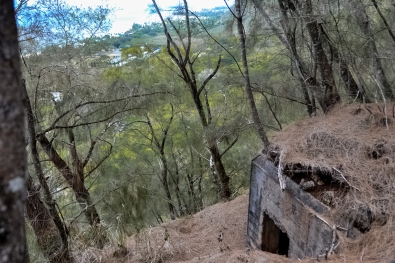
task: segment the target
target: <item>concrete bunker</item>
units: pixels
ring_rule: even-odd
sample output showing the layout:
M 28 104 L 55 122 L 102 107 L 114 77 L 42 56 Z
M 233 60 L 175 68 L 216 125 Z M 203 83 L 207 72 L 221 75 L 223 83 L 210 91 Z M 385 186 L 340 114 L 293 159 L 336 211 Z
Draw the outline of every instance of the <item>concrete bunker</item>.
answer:
M 247 232 L 249 245 L 253 248 L 262 250 L 287 256 L 291 258 L 298 258 L 324 256 L 331 250 L 338 241 L 332 224 L 329 220 L 324 218 L 323 214 L 328 211 L 329 207 L 325 205 L 300 187 L 301 186 L 287 176 L 284 176 L 285 185 L 285 189 L 281 190 L 279 183 L 278 172 L 278 168 L 264 156 L 259 156 L 252 161 L 249 210 L 248 219 L 248 228 Z
M 284 233 L 289 240 L 287 256 L 294 259 L 325 257 L 334 252 L 357 254 L 364 255 L 364 259 L 379 262 L 387 262 L 393 259 L 395 248 L 395 240 L 392 234 L 395 228 L 394 214 L 395 208 L 395 132 L 395 103 L 392 108 L 392 115 L 387 109 L 385 104 L 361 105 L 340 105 L 332 110 L 329 114 L 317 116 L 288 126 L 273 136 L 269 149 L 265 149 L 266 155 L 259 155 L 251 162 L 250 199 L 248 211 L 248 228 L 247 233 L 249 245 L 253 248 L 281 254 L 286 246 L 280 241 L 280 233 Z
M 346 238 L 356 238 L 362 233 L 368 232 L 373 222 L 372 212 L 368 207 L 360 206 L 347 211 L 337 217 L 335 223 L 325 217 L 334 206 L 334 203 L 345 197 L 350 189 L 348 185 L 334 178 L 334 174 L 324 169 L 311 169 L 298 164 L 287 163 L 281 171 L 281 180 L 279 176 L 278 162 L 270 160 L 262 155 L 255 158 L 252 162 L 247 236 L 249 244 L 253 248 L 294 258 L 316 257 L 326 257 L 336 249 L 340 244 L 338 236 L 339 231 L 344 233 Z M 282 179 L 284 188 L 279 185 Z

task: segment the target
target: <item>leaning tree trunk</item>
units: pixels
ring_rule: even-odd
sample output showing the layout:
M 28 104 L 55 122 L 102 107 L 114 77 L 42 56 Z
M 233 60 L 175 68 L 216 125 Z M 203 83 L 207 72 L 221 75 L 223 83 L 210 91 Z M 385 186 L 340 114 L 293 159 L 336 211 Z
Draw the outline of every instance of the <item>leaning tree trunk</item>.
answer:
M 92 237 L 92 243 L 99 248 L 103 248 L 108 239 L 100 223 L 100 218 L 95 206 L 95 205 L 92 201 L 90 194 L 84 184 L 84 177 L 80 175 L 74 174 L 67 164 L 60 156 L 54 148 L 52 144 L 46 137 L 44 134 L 38 134 L 37 139 L 51 161 L 62 175 L 65 179 L 73 191 L 75 195 L 76 199 L 80 206 L 89 224 L 92 228 L 90 233 Z
M 229 186 L 230 178 L 227 174 L 224 167 L 222 162 L 220 153 L 217 144 L 213 141 L 208 148 L 211 154 L 215 170 L 218 174 L 218 176 L 220 180 L 220 184 L 221 188 L 220 191 L 220 195 L 222 199 L 229 199 L 231 196 L 231 190 Z
M 395 35 L 388 22 L 387 21 L 387 20 L 381 11 L 376 0 L 371 0 L 375 8 L 382 20 L 384 24 L 386 29 L 395 44 Z M 394 0 L 393 0 L 393 5 L 395 2 Z
M 27 185 L 28 195 L 26 209 L 26 216 L 31 225 L 36 236 L 38 246 L 43 254 L 49 261 L 51 263 L 67 263 L 72 262 L 68 249 L 67 236 L 61 236 L 66 233 L 62 230 L 60 230 L 64 233 L 60 233 L 57 226 L 54 222 L 53 216 L 49 209 L 48 210 L 41 200 L 39 187 L 33 185 L 32 179 L 29 174 Z
M 212 162 L 212 168 L 214 169 L 215 175 L 213 176 L 218 176 L 219 180 L 219 187 L 220 197 L 223 199 L 229 199 L 231 196 L 231 190 L 229 184 L 230 178 L 226 172 L 225 168 L 223 165 L 221 158 L 222 157 L 219 150 L 216 138 L 212 138 L 210 135 L 206 135 L 211 137 L 205 139 L 207 139 L 208 148 L 210 153 Z M 201 122 L 205 132 L 206 132 L 209 127 L 209 123 L 208 122 L 204 110 L 203 105 L 199 97 L 199 95 L 196 91 L 196 87 L 192 85 L 194 83 L 190 83 L 190 92 L 193 98 L 194 98 L 195 106 L 199 114 Z
M 384 97 L 383 99 L 387 99 L 394 100 L 395 96 L 393 92 L 390 84 L 387 79 L 384 69 L 382 65 L 380 56 L 379 55 L 375 40 L 374 35 L 370 26 L 370 19 L 367 14 L 363 6 L 358 6 L 357 8 L 353 8 L 356 21 L 361 30 L 365 37 L 368 43 L 368 49 L 369 47 L 368 53 L 373 55 L 373 63 L 374 77 L 378 86 L 379 90 L 383 93 Z
M 94 226 L 100 223 L 100 218 L 94 205 L 92 202 L 90 195 L 84 184 L 83 179 L 73 173 L 69 167 L 63 159 L 59 155 L 48 140 L 45 135 L 40 134 L 37 138 L 41 145 L 44 150 L 52 162 L 62 175 L 65 179 L 72 189 L 75 195 L 77 201 L 81 207 L 84 212 L 85 216 L 88 221 L 89 225 Z
M 43 204 L 39 196 L 39 190 L 33 184 L 32 179 L 29 174 L 28 183 L 28 196 L 26 209 L 27 217 L 34 230 L 38 244 L 43 254 L 48 258 L 50 262 L 71 262 L 71 258 L 69 253 L 67 229 L 56 208 L 56 203 L 52 196 L 43 172 L 39 157 L 36 140 L 35 122 L 29 98 L 25 87 L 24 86 L 25 96 L 24 104 L 27 117 L 27 126 L 29 146 L 34 169 L 44 193 L 44 200 L 47 206 Z
M 85 174 L 84 169 L 90 157 L 88 157 L 83 161 L 78 155 L 73 128 L 68 127 L 66 131 L 69 141 L 69 150 L 71 157 L 71 168 L 60 156 L 53 146 L 48 140 L 44 134 L 40 134 L 38 137 L 41 145 L 53 163 L 69 184 L 73 190 L 77 201 L 80 205 L 90 226 L 93 227 L 91 232 L 96 240 L 94 240 L 96 245 L 101 248 L 107 240 L 107 238 L 100 224 L 100 218 L 95 206 L 93 203 L 88 190 L 85 186 Z M 55 103 L 55 109 L 60 116 L 61 114 L 59 103 Z M 90 156 L 96 141 L 91 146 L 88 156 Z
M 235 7 L 237 23 L 241 49 L 242 59 L 244 71 L 244 75 L 245 85 L 247 97 L 251 112 L 252 116 L 256 129 L 266 151 L 269 149 L 270 143 L 267 136 L 263 125 L 258 113 L 253 94 L 250 81 L 249 71 L 247 59 L 246 46 L 246 37 L 244 28 L 243 23 L 243 19 L 241 11 L 241 0 L 235 0 Z
M 1 155 L 0 160 L 0 262 L 23 263 L 29 262 L 25 232 L 24 210 L 26 201 L 26 170 L 27 166 L 25 138 L 25 118 L 22 100 L 23 100 L 23 86 L 21 76 L 18 45 L 18 36 L 14 14 L 14 6 L 12 0 L 0 0 L 0 151 Z

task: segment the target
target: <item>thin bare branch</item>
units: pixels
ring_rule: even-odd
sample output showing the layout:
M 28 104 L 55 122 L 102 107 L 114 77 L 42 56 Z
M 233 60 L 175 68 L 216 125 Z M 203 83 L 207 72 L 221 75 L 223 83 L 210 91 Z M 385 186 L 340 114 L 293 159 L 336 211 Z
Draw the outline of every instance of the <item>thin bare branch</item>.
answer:
M 244 78 L 244 76 L 243 72 L 239 64 L 236 59 L 230 51 L 213 37 L 208 31 L 200 19 L 194 12 L 190 11 L 191 14 L 196 17 L 203 28 L 204 30 L 210 38 L 224 50 L 225 50 L 226 53 L 230 55 L 238 68 L 239 71 Z
M 222 157 L 225 153 L 226 155 L 226 152 L 230 150 L 236 143 L 238 141 L 238 137 L 236 137 L 234 141 L 226 148 L 220 156 Z
M 98 167 L 100 167 L 101 164 L 110 156 L 112 152 L 113 146 L 112 144 L 105 140 L 101 140 L 100 138 L 100 140 L 105 142 L 109 144 L 110 146 L 110 148 L 108 152 L 90 171 L 85 174 L 85 178 L 89 177 Z
M 200 95 L 200 94 L 203 90 L 208 82 L 215 76 L 219 69 L 221 61 L 221 55 L 218 60 L 217 65 L 215 69 L 204 81 L 200 87 L 198 91 L 198 95 Z

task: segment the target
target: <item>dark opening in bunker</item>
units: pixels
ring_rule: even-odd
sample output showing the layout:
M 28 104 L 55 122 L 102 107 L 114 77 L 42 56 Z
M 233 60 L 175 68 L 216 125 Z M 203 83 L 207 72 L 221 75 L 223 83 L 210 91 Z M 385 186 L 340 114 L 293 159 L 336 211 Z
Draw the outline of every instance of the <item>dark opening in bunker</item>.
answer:
M 339 180 L 339 169 L 341 172 L 341 167 L 334 171 L 330 171 L 324 168 L 316 168 L 308 166 L 305 166 L 300 163 L 287 163 L 284 167 L 283 174 L 287 176 L 297 184 L 298 184 L 301 189 L 309 193 L 314 197 L 325 204 L 325 205 L 332 206 L 334 205 L 333 200 L 335 196 L 343 196 L 347 193 L 348 189 L 347 184 L 342 183 L 342 179 Z
M 283 232 L 268 215 L 264 212 L 263 224 L 262 241 L 262 245 L 261 249 L 268 252 L 288 256 L 289 244 L 289 239 L 287 233 Z

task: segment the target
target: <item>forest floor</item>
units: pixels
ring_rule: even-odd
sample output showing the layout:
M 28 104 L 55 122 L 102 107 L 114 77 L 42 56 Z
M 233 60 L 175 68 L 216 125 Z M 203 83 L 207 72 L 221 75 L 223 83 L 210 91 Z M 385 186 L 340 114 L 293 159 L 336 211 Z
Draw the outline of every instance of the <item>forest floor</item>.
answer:
M 139 234 L 129 237 L 125 243 L 126 250 L 122 256 L 114 257 L 114 253 L 122 254 L 120 249 L 116 253 L 113 247 L 107 250 L 106 260 L 101 261 L 103 262 L 175 262 L 179 263 L 184 262 L 214 262 L 218 263 L 233 262 L 269 262 L 278 263 L 293 262 L 283 256 L 268 253 L 258 250 L 250 250 L 247 245 L 247 236 L 246 236 L 248 208 L 248 194 L 244 194 L 228 202 L 222 202 L 208 207 L 196 214 L 179 219 L 154 227 L 150 228 Z
M 92 254 L 96 255 L 93 262 L 113 263 L 117 262 L 134 263 L 161 263 L 169 262 L 180 263 L 261 263 L 265 262 L 272 263 L 288 263 L 297 261 L 303 263 L 319 262 L 315 259 L 311 258 L 301 261 L 262 251 L 249 249 L 247 245 L 247 228 L 248 194 L 243 194 L 228 202 L 219 203 L 208 207 L 196 214 L 147 229 L 140 234 L 129 237 L 125 243 L 126 252 L 111 247 L 102 250 L 84 254 L 86 260 L 80 261 L 92 260 Z M 359 256 L 343 255 L 332 255 L 329 260 L 319 260 L 328 263 L 339 262 L 360 262 Z
M 280 263 L 287 263 L 297 261 L 282 256 L 261 251 L 262 250 L 251 250 L 247 245 L 247 236 L 246 236 L 248 208 L 248 194 L 243 194 L 231 201 L 219 203 L 208 207 L 196 214 L 179 219 L 154 227 L 148 229 L 137 235 L 132 236 L 127 239 L 125 243 L 126 250 L 119 249 L 117 250 L 110 246 L 104 250 L 99 262 L 165 262 L 184 263 L 188 262 L 199 263 L 234 263 L 238 262 L 243 263 L 257 263 L 261 262 Z M 333 256 L 328 260 L 320 260 L 327 262 L 361 262 L 358 260 L 352 260 L 352 257 L 340 256 Z M 317 259 L 306 259 L 298 262 L 317 262 Z M 114 254 L 123 254 L 114 256 Z

